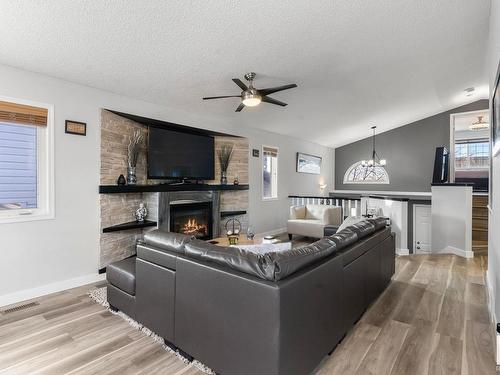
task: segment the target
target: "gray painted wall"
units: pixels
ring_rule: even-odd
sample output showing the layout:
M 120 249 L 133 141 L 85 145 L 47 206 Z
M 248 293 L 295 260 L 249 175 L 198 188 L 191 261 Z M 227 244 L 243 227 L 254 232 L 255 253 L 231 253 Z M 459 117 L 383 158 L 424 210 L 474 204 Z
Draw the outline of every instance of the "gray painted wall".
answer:
M 342 190 L 415 191 L 430 191 L 430 185 L 433 171 L 435 148 L 439 146 L 445 146 L 449 149 L 450 129 L 450 114 L 484 109 L 488 109 L 488 100 L 480 100 L 473 103 L 450 110 L 377 135 L 376 140 L 376 149 L 379 156 L 388 160 L 386 168 L 390 179 L 390 184 L 343 184 L 344 175 L 348 167 L 356 162 L 370 157 L 372 148 L 372 141 L 371 137 L 340 147 L 335 149 L 335 190 Z M 367 134 L 370 134 L 369 126 L 367 126 Z

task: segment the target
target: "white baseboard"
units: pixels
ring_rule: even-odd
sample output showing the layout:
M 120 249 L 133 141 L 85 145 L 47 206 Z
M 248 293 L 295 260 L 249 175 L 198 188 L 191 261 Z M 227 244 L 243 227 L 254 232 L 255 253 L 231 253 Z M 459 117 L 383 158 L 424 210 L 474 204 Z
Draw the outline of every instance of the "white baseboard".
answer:
M 77 287 L 95 282 L 101 281 L 105 279 L 106 275 L 105 273 L 101 274 L 96 273 L 53 283 L 48 284 L 34 288 L 22 290 L 20 291 L 0 296 L 0 306 L 4 306 L 39 297 L 49 294 Z
M 271 235 L 275 235 L 288 232 L 286 227 L 282 227 L 284 228 L 279 228 L 268 231 L 266 232 L 260 233 L 258 234 L 264 236 Z
M 461 249 L 451 246 L 447 246 L 447 247 L 436 253 L 445 254 L 453 254 L 461 257 L 468 258 L 473 258 L 474 256 L 473 252 Z
M 404 256 L 409 255 L 409 249 L 396 249 L 396 254 L 399 256 Z

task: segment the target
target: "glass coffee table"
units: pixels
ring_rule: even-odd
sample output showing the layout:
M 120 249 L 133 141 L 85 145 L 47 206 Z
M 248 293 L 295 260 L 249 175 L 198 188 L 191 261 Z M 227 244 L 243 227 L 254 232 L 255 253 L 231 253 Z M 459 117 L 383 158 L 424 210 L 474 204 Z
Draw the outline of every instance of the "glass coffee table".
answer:
M 234 245 L 230 245 L 228 237 L 226 236 L 215 238 L 211 240 L 207 240 L 207 242 L 214 244 L 218 246 L 229 246 L 243 249 L 257 253 L 263 253 L 279 251 L 286 251 L 292 249 L 292 243 L 289 241 L 284 241 L 277 237 L 270 239 L 266 239 L 264 235 L 256 234 L 253 239 L 248 239 L 246 234 L 240 234 L 239 237 L 238 243 Z
M 265 235 L 260 234 L 256 234 L 253 239 L 249 240 L 245 234 L 239 234 L 238 241 L 237 245 L 254 245 L 267 244 L 280 243 L 284 242 L 279 239 L 277 236 L 272 239 L 264 239 Z M 206 241 L 215 245 L 224 246 L 230 246 L 228 236 L 222 236 Z

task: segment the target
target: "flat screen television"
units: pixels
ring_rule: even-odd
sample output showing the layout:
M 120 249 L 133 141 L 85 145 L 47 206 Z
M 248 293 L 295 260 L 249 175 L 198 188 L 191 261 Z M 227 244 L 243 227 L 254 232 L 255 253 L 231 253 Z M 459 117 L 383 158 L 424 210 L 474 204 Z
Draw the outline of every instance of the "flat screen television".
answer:
M 148 156 L 148 178 L 153 179 L 160 179 L 183 180 L 189 179 L 204 180 L 214 180 L 214 138 L 210 136 L 193 134 L 153 127 L 149 127 Z

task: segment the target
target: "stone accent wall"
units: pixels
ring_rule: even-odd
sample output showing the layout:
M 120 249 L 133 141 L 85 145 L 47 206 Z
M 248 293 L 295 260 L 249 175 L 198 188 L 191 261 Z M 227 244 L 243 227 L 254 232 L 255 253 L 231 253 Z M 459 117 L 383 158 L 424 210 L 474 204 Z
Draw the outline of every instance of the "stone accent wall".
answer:
M 99 268 L 103 268 L 110 263 L 135 254 L 135 242 L 142 237 L 145 232 L 154 228 L 149 228 L 108 233 L 102 233 L 102 228 L 134 220 L 134 212 L 142 201 L 146 204 L 149 220 L 158 220 L 158 193 L 100 194 L 101 231 L 100 240 L 100 255 Z M 114 185 L 121 173 L 126 177 L 127 167 L 127 149 L 128 143 L 135 130 L 139 130 L 143 135 L 141 151 L 137 166 L 137 174 L 138 184 L 153 184 L 158 182 L 153 180 L 147 180 L 147 127 L 103 109 L 101 115 L 101 160 L 100 183 Z M 222 137 L 217 136 L 215 140 L 215 150 L 219 149 L 223 143 L 230 143 L 234 145 L 232 159 L 227 173 L 228 183 L 232 184 L 236 176 L 241 184 L 248 184 L 249 178 L 248 168 L 249 150 L 248 140 L 244 138 Z M 221 211 L 248 210 L 248 191 L 221 191 L 220 198 Z M 220 167 L 216 154 L 215 159 L 215 179 L 206 183 L 220 184 Z M 241 221 L 243 226 L 242 230 L 246 231 L 248 223 L 248 215 L 241 215 L 236 217 Z M 228 218 L 224 218 L 221 222 L 221 228 L 223 228 Z
M 153 200 L 149 200 L 142 194 L 100 194 L 101 225 L 99 268 L 103 268 L 108 264 L 135 254 L 135 242 L 142 237 L 144 230 L 139 229 L 107 233 L 102 233 L 102 229 L 109 226 L 131 221 L 135 219 L 134 213 L 141 202 L 145 202 L 149 212 L 148 219 L 155 220 L 156 207 L 148 206 Z M 137 129 L 143 134 L 141 152 L 139 157 L 136 171 L 138 183 L 145 184 L 147 180 L 146 157 L 147 127 L 102 109 L 101 114 L 101 162 L 100 183 L 114 185 L 121 173 L 126 177 L 127 171 L 127 148 L 130 138 Z
M 114 261 L 126 258 L 131 255 L 135 254 L 135 242 L 142 237 L 143 231 L 140 229 L 114 232 L 110 233 L 102 233 L 102 228 L 121 223 L 133 221 L 135 219 L 134 214 L 139 205 L 144 200 L 141 193 L 134 194 L 100 194 L 101 223 L 100 250 L 99 268 L 103 268 L 108 264 Z
M 226 137 L 217 136 L 219 137 L 214 137 L 215 155 L 215 179 L 207 183 L 211 183 L 220 184 L 220 179 L 221 171 L 217 153 L 221 148 L 223 144 L 233 144 L 233 152 L 227 173 L 227 178 L 228 184 L 232 184 L 237 176 L 240 184 L 249 184 L 249 178 L 248 170 L 249 160 L 249 146 L 248 139 L 244 138 Z
M 228 184 L 232 184 L 237 176 L 240 184 L 249 184 L 249 144 L 248 139 L 244 138 L 224 137 L 215 137 L 215 148 L 216 152 L 215 157 L 215 180 L 208 183 L 220 183 L 220 164 L 217 155 L 217 150 L 220 150 L 222 145 L 229 143 L 233 145 L 233 154 L 227 172 L 227 178 Z M 222 191 L 220 198 L 220 211 L 249 210 L 248 206 L 249 198 L 248 191 Z M 225 225 L 227 221 L 232 218 L 238 219 L 242 225 L 242 231 L 246 231 L 248 227 L 248 214 L 242 215 L 228 217 L 221 219 L 220 226 L 220 232 L 223 236 L 225 232 Z
M 148 128 L 145 126 L 102 109 L 101 114 L 101 161 L 100 184 L 115 184 L 120 174 L 127 175 L 127 147 L 131 137 L 137 129 L 142 133 L 142 139 L 141 150 L 136 169 L 137 179 L 138 184 L 147 184 L 147 166 L 146 147 L 148 135 Z

